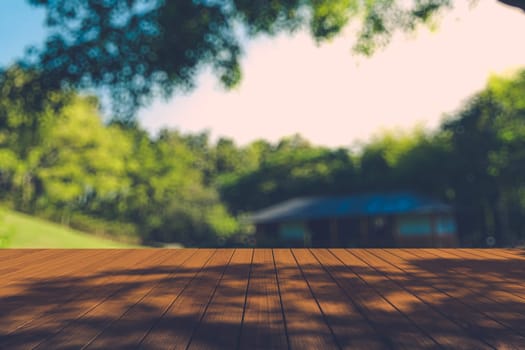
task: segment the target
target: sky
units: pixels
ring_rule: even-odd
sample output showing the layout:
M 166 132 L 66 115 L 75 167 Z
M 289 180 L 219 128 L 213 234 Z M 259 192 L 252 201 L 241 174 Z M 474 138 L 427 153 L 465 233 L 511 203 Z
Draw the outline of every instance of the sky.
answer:
M 456 1 L 457 9 L 445 15 L 435 31 L 420 28 L 415 35 L 398 35 L 388 47 L 369 58 L 352 55 L 351 48 L 354 40 L 350 29 L 331 42 L 317 46 L 306 32 L 269 38 L 262 37 L 247 43 L 242 61 L 243 79 L 237 90 L 225 91 L 209 71 L 202 72 L 198 79 L 197 88 L 188 94 L 175 96 L 166 102 L 158 101 L 139 112 L 139 123 L 154 135 L 162 127 L 176 128 L 185 132 L 197 132 L 209 130 L 213 138 L 224 136 L 232 138 L 241 145 L 260 138 L 274 142 L 284 136 L 299 133 L 315 144 L 333 147 L 349 147 L 360 141 L 364 142 L 383 129 L 411 130 L 416 124 L 431 129 L 438 126 L 444 115 L 458 109 L 464 101 L 482 88 L 491 74 L 507 72 L 525 64 L 525 46 L 519 33 L 525 33 L 525 14 L 491 0 L 483 0 L 471 9 L 465 1 Z M 5 65 L 22 54 L 25 46 L 40 43 L 46 34 L 43 28 L 44 12 L 31 7 L 21 0 L 1 0 L 0 6 L 0 65 Z

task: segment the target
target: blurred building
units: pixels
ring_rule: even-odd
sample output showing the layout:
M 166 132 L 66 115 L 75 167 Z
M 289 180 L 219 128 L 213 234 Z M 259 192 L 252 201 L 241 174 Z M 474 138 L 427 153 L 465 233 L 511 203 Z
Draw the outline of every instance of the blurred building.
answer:
M 455 220 L 452 207 L 436 200 L 410 192 L 398 192 L 394 193 L 378 193 L 339 197 L 312 197 L 291 199 L 253 213 L 250 218 L 256 226 L 256 243 L 258 247 L 456 247 L 458 243 Z

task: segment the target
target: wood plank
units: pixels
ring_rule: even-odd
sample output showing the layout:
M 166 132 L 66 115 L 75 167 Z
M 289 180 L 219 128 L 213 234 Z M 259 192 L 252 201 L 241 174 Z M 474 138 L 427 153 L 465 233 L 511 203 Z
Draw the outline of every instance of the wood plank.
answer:
M 73 257 L 66 251 L 61 251 L 51 255 L 45 255 L 40 257 L 36 262 L 32 263 L 30 256 L 26 256 L 27 262 L 20 261 L 20 268 L 11 269 L 6 269 L 10 271 L 2 275 L 0 282 L 0 297 L 10 296 L 11 290 L 19 288 L 34 281 L 42 280 L 50 278 L 55 278 L 61 276 L 70 272 L 70 266 L 74 264 L 78 265 L 81 264 L 85 266 L 89 264 L 89 258 L 95 256 L 100 256 L 101 251 L 81 251 L 75 256 L 81 259 Z
M 498 249 L 499 252 L 507 254 L 510 256 L 515 257 L 517 257 L 521 259 L 525 259 L 525 249 L 523 248 L 506 248 L 504 249 Z
M 33 349 L 79 348 L 88 342 L 144 296 L 166 273 L 165 266 L 169 265 L 169 258 L 173 252 L 165 250 L 157 250 L 140 262 L 136 269 L 131 268 L 123 270 L 117 270 L 111 281 L 114 288 L 109 294 L 101 295 L 93 299 L 81 308 L 87 311 L 79 317 L 75 318 L 68 317 L 68 321 L 64 322 L 61 317 L 61 327 L 51 337 L 50 336 Z
M 383 349 L 388 347 L 388 343 L 382 343 L 373 326 L 347 296 L 344 292 L 335 282 L 324 268 L 308 249 L 293 249 L 292 252 L 308 284 L 336 337 L 338 345 L 344 349 Z
M 246 294 L 250 276 L 251 266 L 253 258 L 253 249 L 236 249 L 234 254 L 221 280 L 214 297 L 211 301 L 202 321 L 198 326 L 191 339 L 188 349 L 235 349 L 238 345 L 244 309 L 246 301 Z
M 36 319 L 45 313 L 51 313 L 55 310 L 59 309 L 63 309 L 65 304 L 82 292 L 85 292 L 84 279 L 89 279 L 95 267 L 101 267 L 118 257 L 124 255 L 125 251 L 119 251 L 112 253 L 113 256 L 107 254 L 96 256 L 96 260 L 92 254 L 91 259 L 80 259 L 68 265 L 68 268 L 59 270 L 59 274 L 51 277 L 43 276 L 19 283 L 14 283 L 1 289 L 0 292 L 0 313 L 2 317 L 0 320 L 0 336 L 6 336 L 23 326 Z
M 92 349 L 104 349 L 115 348 L 116 343 L 120 349 L 135 349 L 179 296 L 214 253 L 214 250 L 189 250 L 185 249 L 181 253 L 188 252 L 183 255 L 179 254 L 170 258 L 166 276 L 160 279 L 158 283 L 152 287 L 151 291 L 144 296 L 139 302 L 129 308 L 121 317 L 116 320 L 85 344 L 85 348 Z
M 363 277 L 374 273 L 368 268 L 364 268 L 355 263 L 356 259 L 342 249 L 332 249 L 329 251 L 325 249 L 314 249 L 313 253 L 345 292 L 352 297 L 358 307 L 362 310 L 361 313 L 366 315 L 367 319 L 374 324 L 374 329 L 378 330 L 378 334 L 384 341 L 388 343 L 390 348 L 423 349 L 437 348 L 440 346 L 436 342 L 422 331 L 402 314 L 386 299 L 371 286 Z
M 291 349 L 335 349 L 340 347 L 335 340 L 332 330 L 326 322 L 325 317 L 316 300 L 312 294 L 292 254 L 290 249 L 273 249 L 278 282 L 279 283 L 281 296 L 289 343 Z
M 456 274 L 447 275 L 449 285 L 453 285 L 451 295 L 461 293 L 468 294 L 468 297 L 464 297 L 465 303 L 474 308 L 484 315 L 494 320 L 525 337 L 525 326 L 522 321 L 525 317 L 525 305 L 524 300 L 520 297 L 516 297 L 495 286 L 485 285 L 483 289 L 476 281 L 481 279 L 487 281 L 498 282 L 498 278 L 503 272 L 492 274 L 488 272 L 495 261 L 479 261 L 484 267 L 476 267 L 482 273 L 478 276 L 468 276 Z M 425 250 L 421 252 L 411 252 L 417 256 L 429 259 L 436 250 Z M 437 251 L 441 254 L 445 254 L 441 257 L 443 267 L 453 260 L 443 252 Z M 462 258 L 460 262 L 465 265 L 469 262 Z M 483 275 L 482 270 L 488 271 Z
M 188 345 L 195 329 L 201 320 L 206 310 L 209 303 L 213 298 L 216 289 L 229 262 L 233 255 L 233 251 L 228 249 L 216 250 L 216 252 L 179 296 L 144 339 L 140 345 L 141 348 L 162 349 L 168 348 L 179 349 L 185 349 Z
M 31 348 L 54 336 L 76 319 L 80 318 L 126 285 L 131 278 L 136 277 L 132 275 L 134 267 L 141 268 L 150 261 L 157 264 L 159 260 L 154 258 L 156 252 L 152 250 L 138 250 L 127 254 L 127 259 L 119 259 L 119 264 L 114 267 L 113 273 L 106 273 L 96 274 L 92 277 L 73 281 L 69 284 L 64 285 L 65 290 L 70 288 L 77 291 L 86 290 L 82 295 L 49 312 L 45 312 L 42 316 L 35 319 L 7 336 L 0 338 L 0 348 L 7 348 L 11 349 L 22 348 Z M 118 251 L 113 252 L 115 255 Z
M 452 282 L 445 276 L 443 277 L 442 267 L 435 263 L 432 268 L 421 268 L 418 264 L 418 260 L 404 250 L 383 250 L 383 252 L 377 252 L 376 254 L 393 264 L 404 272 L 414 276 L 418 281 L 425 280 L 435 288 L 445 294 L 449 298 L 438 300 L 441 310 L 446 313 L 448 317 L 470 329 L 475 333 L 480 334 L 480 337 L 497 348 L 501 347 L 508 348 L 519 348 L 524 342 L 523 337 L 497 320 L 487 315 L 476 308 L 468 300 L 474 297 L 460 285 Z
M 492 248 L 480 249 L 458 248 L 456 253 L 478 254 L 482 256 L 489 257 L 492 259 L 497 258 L 501 258 L 501 260 L 509 260 L 507 259 L 516 260 L 525 260 L 525 250 L 521 249 L 510 249 Z
M 513 269 L 506 265 L 500 265 L 498 260 L 494 260 L 487 257 L 475 255 L 474 253 L 466 252 L 458 254 L 454 252 L 434 249 L 426 249 L 415 252 L 411 252 L 414 256 L 423 257 L 428 260 L 439 260 L 443 267 L 454 273 L 451 277 L 461 278 L 461 286 L 467 288 L 481 297 L 496 303 L 507 303 L 511 301 L 515 302 L 512 309 L 515 312 L 525 315 L 525 286 L 521 278 L 511 277 Z M 525 264 L 521 264 L 521 268 L 525 268 Z
M 59 250 L 44 249 L 34 250 L 14 249 L 0 249 L 0 257 L 5 255 L 6 257 L 2 259 L 2 266 L 10 269 L 14 269 L 24 264 L 38 262 L 43 257 L 61 256 L 62 252 Z M 27 259 L 30 255 L 32 259 Z M 11 256 L 12 253 L 15 256 Z
M 440 347 L 445 347 L 450 346 L 450 339 L 443 337 L 437 340 L 434 334 L 430 333 L 425 325 L 431 322 L 431 319 L 423 317 L 425 314 L 433 311 L 413 295 L 407 292 L 391 281 L 388 277 L 378 271 L 359 256 L 357 255 L 358 249 L 352 250 L 334 249 L 333 254 L 346 263 L 351 265 L 353 270 L 358 274 L 361 279 L 386 301 L 410 324 Z M 412 307 L 421 309 L 414 315 L 408 314 Z M 438 322 L 443 321 L 439 318 L 439 314 L 435 313 L 431 316 L 438 317 Z
M 241 332 L 239 344 L 240 349 L 288 349 L 288 345 L 285 326 L 275 271 L 272 250 L 268 249 L 255 249 L 254 253 L 245 309 L 243 320 L 241 326 Z
M 101 250 L 81 250 L 75 255 L 71 255 L 69 250 L 53 250 L 46 254 L 40 256 L 36 259 L 23 259 L 13 268 L 5 269 L 9 271 L 2 271 L 2 279 L 0 287 L 0 292 L 8 286 L 16 282 L 23 281 L 33 278 L 45 278 L 56 276 L 61 274 L 61 270 L 65 268 L 67 269 L 70 264 L 79 261 L 83 261 L 85 257 L 87 259 L 91 256 L 101 255 Z
M 492 348 L 486 341 L 482 342 L 482 333 L 472 332 L 470 327 L 463 327 L 462 323 L 450 317 L 442 309 L 444 303 L 448 302 L 448 296 L 425 283 L 425 279 L 411 276 L 382 259 L 362 249 L 353 249 L 348 251 L 380 274 L 379 276 L 369 277 L 368 282 L 373 283 L 378 282 L 378 289 L 392 304 L 440 344 L 444 347 L 459 349 L 488 349 Z M 381 279 L 383 275 L 387 280 Z
M 506 279 L 512 279 L 514 283 L 525 287 L 525 259 L 517 256 L 502 254 L 495 254 L 492 252 L 496 251 L 500 252 L 502 250 L 496 249 L 458 249 L 457 251 L 437 250 L 431 252 L 436 253 L 445 253 L 462 258 L 467 262 L 476 263 L 476 261 L 480 261 L 483 268 L 487 270 L 486 272 L 491 274 L 493 276 L 505 276 Z M 486 265 L 487 260 L 491 262 L 490 265 Z
M 35 254 L 35 253 L 44 251 L 46 249 L 14 249 L 0 248 L 0 262 L 2 266 L 10 267 L 9 266 L 9 265 L 21 257 L 28 256 L 31 254 Z
M 382 348 L 411 348 L 416 349 L 445 348 L 522 348 L 525 343 L 525 258 L 520 251 L 501 249 L 369 249 L 365 250 L 323 249 L 247 249 L 141 250 L 62 250 L 0 251 L 0 270 L 8 277 L 0 282 L 0 349 L 62 349 L 69 348 L 110 349 L 160 348 L 223 349 Z
M 521 283 L 522 279 L 510 278 L 508 276 L 510 269 L 504 266 L 499 265 L 499 262 L 483 256 L 473 255 L 467 253 L 457 254 L 453 251 L 432 249 L 427 249 L 417 252 L 411 252 L 416 256 L 421 256 L 423 253 L 428 260 L 433 260 L 440 259 L 442 266 L 455 275 L 462 275 L 462 285 L 476 293 L 481 294 L 493 301 L 505 303 L 511 300 L 520 303 L 512 310 L 525 314 L 524 305 L 520 304 L 525 302 L 525 286 Z M 525 264 L 522 264 L 521 268 L 525 268 Z

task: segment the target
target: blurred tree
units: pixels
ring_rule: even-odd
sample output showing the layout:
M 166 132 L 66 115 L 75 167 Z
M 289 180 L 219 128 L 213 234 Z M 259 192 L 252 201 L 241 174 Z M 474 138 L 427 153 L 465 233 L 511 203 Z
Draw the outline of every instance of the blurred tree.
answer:
M 176 241 L 191 244 L 207 242 L 209 244 L 214 242 L 218 236 L 225 236 L 235 233 L 237 229 L 237 222 L 229 214 L 220 201 L 218 193 L 211 187 L 205 185 L 203 172 L 195 162 L 200 154 L 192 152 L 190 145 L 195 139 L 182 137 L 178 132 L 172 132 L 164 130 L 154 145 L 156 159 L 155 166 L 146 183 L 149 187 L 150 201 L 146 207 L 138 208 L 140 210 L 146 210 L 144 227 L 150 239 L 160 241 Z M 200 143 L 200 147 L 204 147 L 204 143 Z
M 66 222 L 82 215 L 109 223 L 132 223 L 145 241 L 183 242 L 187 244 L 214 245 L 218 239 L 239 232 L 239 223 L 230 213 L 240 214 L 274 204 L 292 197 L 410 189 L 444 199 L 455 206 L 462 243 L 466 246 L 481 246 L 488 235 L 496 236 L 497 245 L 510 245 L 525 237 L 525 69 L 513 75 L 490 78 L 485 89 L 475 95 L 435 133 L 427 133 L 421 128 L 405 133 L 386 132 L 378 135 L 353 155 L 346 149 L 331 149 L 315 146 L 299 135 L 288 136 L 273 144 L 261 139 L 241 148 L 227 137 L 211 144 L 209 133 L 187 134 L 165 129 L 153 139 L 133 121 L 103 123 L 98 113 L 96 99 L 69 92 L 48 94 L 50 101 L 39 113 L 28 113 L 23 100 L 10 93 L 33 77 L 31 72 L 12 66 L 0 81 L 0 200 L 10 202 L 17 208 L 25 211 L 44 210 Z M 58 110 L 53 109 L 54 100 L 65 107 Z
M 451 178 L 458 206 L 464 213 L 460 222 L 463 231 L 470 232 L 482 238 L 489 235 L 496 237 L 497 244 L 503 245 L 511 243 L 525 232 L 523 191 L 525 184 L 525 71 L 521 71 L 511 77 L 493 77 L 483 91 L 473 97 L 456 118 L 448 121 L 444 126 L 444 131 L 450 133 L 453 149 L 451 160 L 454 165 Z
M 210 135 L 208 129 L 195 134 L 182 134 L 176 131 L 170 130 L 164 130 L 175 138 L 175 135 L 187 146 L 194 156 L 193 165 L 195 168 L 199 169 L 203 176 L 203 180 L 206 185 L 210 185 L 215 176 L 215 163 L 214 154 L 210 140 Z
M 360 170 L 360 186 L 364 191 L 389 190 L 402 188 L 417 191 L 431 195 L 441 197 L 446 186 L 447 170 L 447 160 L 450 153 L 449 140 L 442 135 L 433 135 L 427 132 L 421 126 L 417 126 L 412 130 L 408 131 L 392 130 L 386 130 L 376 135 L 363 147 L 359 158 Z
M 393 169 L 389 164 L 385 157 L 385 154 L 383 149 L 376 147 L 368 147 L 364 149 L 360 159 L 360 187 L 361 191 L 381 191 L 388 190 L 395 182 L 392 176 Z
M 220 174 L 221 173 L 230 173 L 239 171 L 243 167 L 245 166 L 242 151 L 237 147 L 232 139 L 221 137 L 217 142 L 215 149 L 215 171 Z
M 134 122 L 114 121 L 104 125 L 98 111 L 98 102 L 96 98 L 66 93 L 67 99 L 58 111 L 47 107 L 38 114 L 28 113 L 19 99 L 0 97 L 0 200 L 11 202 L 16 209 L 39 214 L 88 230 L 98 230 L 97 227 L 110 227 L 113 233 L 124 234 L 139 232 L 144 241 L 176 241 L 194 244 L 216 244 L 218 238 L 236 233 L 239 225 L 221 202 L 217 190 L 206 183 L 205 178 L 215 176 L 215 164 L 205 158 L 215 150 L 208 143 L 208 134 L 182 135 L 176 131 L 163 130 L 157 139 L 153 139 Z M 27 76 L 18 68 L 12 68 L 0 87 L 3 92 L 15 85 L 23 83 Z M 221 142 L 229 152 L 242 153 L 232 144 Z M 241 160 L 229 160 L 230 166 L 242 164 Z M 57 93 L 57 100 L 66 99 Z
M 37 111 L 28 111 L 26 98 L 14 92 L 34 78 L 34 72 L 25 70 L 18 66 L 12 66 L 0 75 L 0 195 L 9 196 L 20 210 L 31 211 L 34 207 L 36 198 L 42 191 L 42 183 L 35 173 L 39 162 L 39 145 L 48 138 L 56 119 L 58 106 L 63 106 L 71 100 L 72 95 L 68 93 L 46 93 L 46 100 Z
M 218 185 L 222 198 L 234 213 L 244 212 L 259 209 L 293 197 L 300 196 L 339 194 L 353 190 L 356 183 L 354 165 L 347 151 L 342 149 L 334 150 L 313 146 L 305 139 L 298 135 L 282 138 L 274 147 L 267 148 L 268 144 L 258 141 L 249 145 L 248 149 L 258 148 L 263 151 L 264 157 L 257 169 L 250 169 L 222 178 Z
M 60 210 L 63 222 L 68 223 L 72 212 L 76 209 L 83 208 L 95 211 L 99 205 L 105 201 L 112 200 L 129 190 L 129 182 L 125 177 L 125 159 L 131 155 L 131 144 L 126 136 L 114 127 L 104 127 L 98 113 L 98 103 L 92 98 L 79 98 L 74 99 L 71 103 L 62 110 L 62 116 L 60 122 L 55 122 L 45 141 L 41 143 L 32 156 L 36 159 L 35 172 L 42 184 L 46 194 L 39 199 L 39 206 L 44 208 L 50 205 Z
M 255 1 L 247 0 L 199 1 L 181 0 L 168 1 L 120 0 L 28 0 L 31 4 L 44 7 L 47 11 L 47 23 L 50 33 L 42 51 L 34 50 L 25 60 L 25 64 L 41 72 L 32 83 L 32 89 L 23 92 L 54 91 L 66 87 L 83 88 L 104 88 L 111 94 L 117 116 L 131 117 L 138 107 L 149 103 L 152 98 L 158 95 L 170 96 L 175 89 L 187 90 L 193 87 L 197 73 L 202 66 L 211 66 L 224 86 L 228 88 L 236 86 L 241 78 L 239 59 L 242 52 L 242 32 L 251 37 L 261 34 L 274 35 L 280 32 L 291 32 L 307 26 L 316 41 L 329 40 L 339 33 L 351 19 L 360 19 L 361 25 L 355 50 L 369 56 L 379 47 L 386 45 L 397 30 L 412 31 L 420 24 L 426 23 L 443 8 L 451 7 L 451 0 L 334 0 L 330 1 L 306 0 Z

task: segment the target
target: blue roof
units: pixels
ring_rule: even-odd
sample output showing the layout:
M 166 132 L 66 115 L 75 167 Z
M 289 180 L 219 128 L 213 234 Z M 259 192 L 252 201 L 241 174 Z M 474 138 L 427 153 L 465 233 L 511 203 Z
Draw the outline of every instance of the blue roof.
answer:
M 355 216 L 365 216 L 399 214 L 418 213 L 451 212 L 452 208 L 444 203 L 416 194 L 409 192 L 398 192 L 394 193 L 361 194 L 352 196 L 320 197 L 304 197 L 292 199 L 286 201 L 253 213 L 250 217 L 251 221 L 255 223 L 265 223 L 286 221 Z

